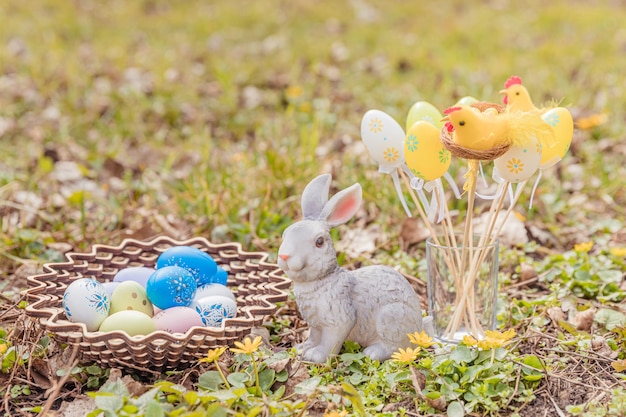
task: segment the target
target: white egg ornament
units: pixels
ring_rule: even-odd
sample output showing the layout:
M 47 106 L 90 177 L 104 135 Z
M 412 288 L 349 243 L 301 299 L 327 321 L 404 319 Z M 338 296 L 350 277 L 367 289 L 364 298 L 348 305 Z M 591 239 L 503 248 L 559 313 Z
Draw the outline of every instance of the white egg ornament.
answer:
M 62 303 L 66 316 L 71 323 L 84 323 L 88 331 L 96 331 L 109 314 L 110 306 L 110 299 L 108 293 L 101 283 L 92 278 L 81 278 L 72 282 L 65 290 Z
M 217 264 L 210 255 L 197 248 L 189 246 L 175 246 L 166 250 L 158 257 L 156 267 L 158 269 L 168 266 L 178 266 L 186 269 L 191 272 L 197 282 L 197 286 L 215 282 L 213 280 L 217 270 Z
M 195 301 L 201 298 L 216 295 L 225 296 L 232 299 L 233 301 L 237 301 L 233 293 L 227 286 L 220 284 L 208 284 L 198 287 L 195 295 L 193 300 Z
M 237 310 L 236 302 L 226 296 L 215 295 L 202 298 L 194 301 L 190 307 L 194 308 L 196 312 L 200 315 L 202 322 L 205 327 L 219 327 L 225 318 L 232 318 L 236 316 Z
M 496 178 L 498 176 L 503 179 L 512 183 L 517 183 L 528 180 L 532 175 L 536 173 L 540 166 L 542 155 L 541 146 L 536 138 L 532 137 L 526 144 L 520 145 L 512 145 L 509 150 L 500 157 L 494 160 L 494 166 L 497 171 Z
M 203 327 L 203 323 L 200 315 L 193 308 L 180 306 L 182 307 L 173 307 L 163 310 L 154 316 L 153 319 L 156 329 L 172 333 L 184 333 L 194 326 Z
M 405 137 L 405 134 L 402 127 L 388 114 L 379 110 L 369 110 L 364 115 L 361 122 L 361 137 L 371 157 L 379 166 L 379 172 L 390 173 L 404 163 L 403 145 Z

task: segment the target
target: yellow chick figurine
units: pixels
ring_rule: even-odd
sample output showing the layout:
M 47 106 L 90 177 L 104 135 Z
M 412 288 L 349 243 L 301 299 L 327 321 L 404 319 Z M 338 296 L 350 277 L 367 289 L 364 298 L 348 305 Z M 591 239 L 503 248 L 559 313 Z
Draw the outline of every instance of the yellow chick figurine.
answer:
M 500 94 L 505 94 L 503 102 L 509 109 L 517 111 L 528 112 L 535 112 L 539 113 L 543 110 L 538 109 L 533 103 L 528 91 L 522 84 L 521 78 L 517 76 L 511 76 L 504 84 L 505 89 L 499 91 Z
M 452 141 L 459 146 L 478 151 L 486 151 L 508 145 L 526 143 L 531 136 L 546 135 L 552 135 L 550 127 L 540 118 L 529 113 L 505 111 L 500 114 L 493 110 L 482 112 L 469 106 L 456 106 L 444 110 L 447 132 L 451 133 Z

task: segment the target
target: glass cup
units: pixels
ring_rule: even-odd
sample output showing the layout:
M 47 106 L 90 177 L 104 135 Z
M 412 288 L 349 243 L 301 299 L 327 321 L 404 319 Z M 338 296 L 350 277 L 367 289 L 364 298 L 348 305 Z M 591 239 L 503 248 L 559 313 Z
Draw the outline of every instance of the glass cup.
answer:
M 441 237 L 438 243 L 433 242 L 432 237 L 427 240 L 426 247 L 428 274 L 428 310 L 433 319 L 434 337 L 445 343 L 460 343 L 467 334 L 478 340 L 484 338 L 484 331 L 495 329 L 498 277 L 498 240 L 490 243 L 486 238 L 484 243 L 478 234 L 469 239 L 464 239 L 463 235 L 457 235 L 453 238 L 447 238 L 444 244 Z

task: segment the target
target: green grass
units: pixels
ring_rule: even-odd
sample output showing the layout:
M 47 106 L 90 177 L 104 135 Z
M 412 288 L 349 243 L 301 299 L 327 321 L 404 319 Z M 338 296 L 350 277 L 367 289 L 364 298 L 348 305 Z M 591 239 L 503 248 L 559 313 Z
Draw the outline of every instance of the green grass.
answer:
M 283 229 L 300 216 L 299 198 L 303 188 L 315 175 L 329 171 L 334 174 L 333 191 L 360 181 L 365 193 L 359 225 L 378 225 L 384 238 L 378 251 L 353 260 L 342 254 L 344 263 L 397 262 L 412 276 L 424 250 L 419 244 L 402 253 L 397 235 L 405 216 L 389 178 L 378 173 L 360 140 L 361 115 L 373 107 L 387 112 L 403 124 L 409 108 L 415 101 L 426 100 L 443 110 L 467 94 L 486 101 L 500 102 L 499 90 L 510 75 L 521 75 L 536 104 L 562 100 L 576 118 L 606 113 L 609 122 L 588 130 L 576 130 L 570 154 L 556 167 L 544 173 L 531 211 L 525 194 L 517 210 L 526 217 L 526 225 L 553 234 L 546 251 L 566 252 L 577 242 L 595 240 L 597 252 L 624 245 L 626 195 L 625 134 L 626 9 L 612 1 L 451 2 L 254 0 L 168 2 L 161 0 L 99 2 L 95 1 L 11 0 L 0 2 L 0 273 L 7 288 L 24 289 L 18 271 L 22 263 L 56 261 L 62 256 L 58 243 L 67 243 L 77 251 L 98 243 L 118 244 L 126 236 L 142 238 L 174 233 L 179 238 L 203 235 L 214 241 L 239 241 L 247 250 L 266 249 L 274 260 Z M 77 162 L 81 181 L 60 181 L 54 176 L 57 160 Z M 451 170 L 460 181 L 466 166 L 456 159 Z M 465 201 L 451 201 L 451 208 L 464 210 Z M 336 232 L 339 239 L 347 228 L 356 227 L 354 221 Z

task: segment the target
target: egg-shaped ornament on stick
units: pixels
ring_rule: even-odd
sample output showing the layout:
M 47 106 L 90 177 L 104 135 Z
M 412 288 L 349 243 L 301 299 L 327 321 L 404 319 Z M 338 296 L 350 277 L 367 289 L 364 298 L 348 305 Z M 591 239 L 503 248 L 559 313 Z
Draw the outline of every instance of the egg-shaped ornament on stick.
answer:
M 439 139 L 440 130 L 431 123 L 424 121 L 418 121 L 409 128 L 404 145 L 404 153 L 407 167 L 414 176 L 411 180 L 410 185 L 417 193 L 427 213 L 428 220 L 440 222 L 443 218 L 447 203 L 441 179 L 447 172 L 451 162 L 451 154 L 443 145 Z M 427 202 L 424 190 L 432 193 L 431 202 Z
M 397 170 L 405 166 L 404 149 L 404 144 L 405 134 L 403 129 L 394 118 L 382 111 L 373 109 L 366 112 L 363 117 L 361 123 L 361 136 L 370 156 L 379 166 L 379 172 L 391 175 L 396 191 L 406 213 L 410 217 L 412 217 L 403 195 L 401 188 Z
M 416 122 L 421 121 L 427 122 L 439 129 L 444 125 L 441 120 L 442 116 L 441 112 L 431 103 L 424 101 L 419 101 L 414 103 L 407 114 L 406 127 L 407 132 Z

